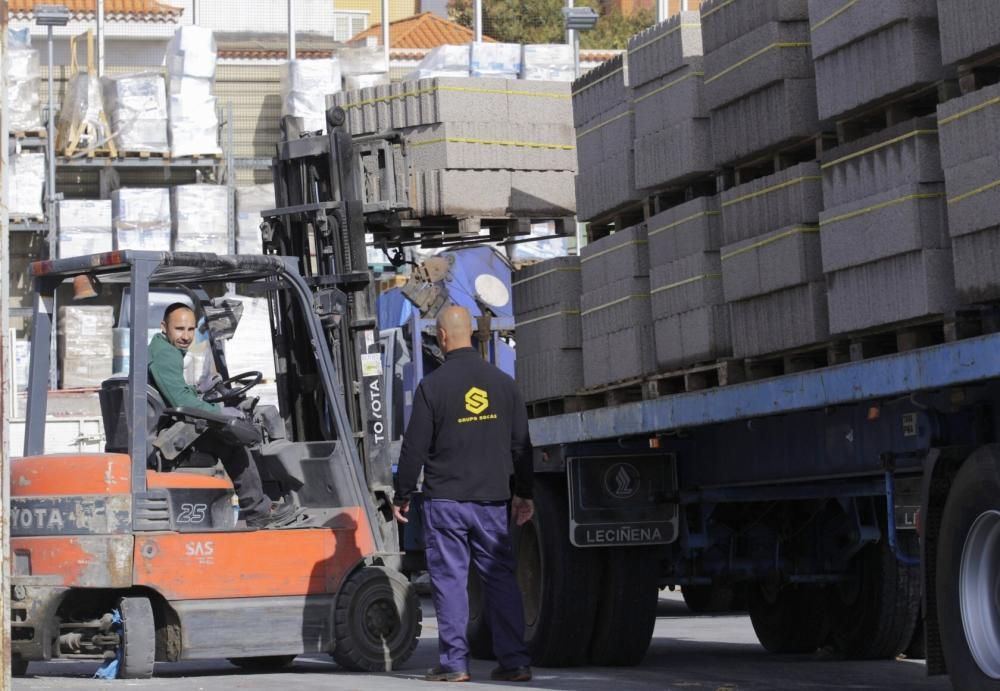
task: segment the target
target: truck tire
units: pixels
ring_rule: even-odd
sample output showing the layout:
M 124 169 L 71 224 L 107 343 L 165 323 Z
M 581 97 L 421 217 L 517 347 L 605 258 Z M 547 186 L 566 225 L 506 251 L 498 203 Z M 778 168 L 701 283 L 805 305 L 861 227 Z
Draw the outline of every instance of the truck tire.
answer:
M 590 646 L 590 664 L 602 666 L 634 666 L 639 664 L 645 655 L 650 643 L 655 623 L 658 594 L 657 550 L 646 547 L 610 548 L 601 550 L 603 565 L 601 582 L 599 587 L 597 613 Z
M 518 581 L 522 594 L 526 626 L 525 637 L 534 664 L 545 667 L 565 667 L 585 664 L 596 611 L 596 592 L 599 570 L 598 553 L 593 550 L 576 548 L 569 542 L 568 533 L 569 522 L 566 489 L 560 482 L 566 481 L 561 476 L 555 479 L 538 478 L 535 483 L 535 516 L 522 526 L 512 526 L 513 542 Z
M 143 597 L 124 597 L 119 600 L 118 607 L 122 621 L 122 631 L 121 656 L 118 677 L 126 679 L 147 679 L 152 677 L 155 657 L 155 621 L 150 599 Z
M 752 625 L 761 645 L 770 653 L 812 653 L 826 642 L 829 630 L 825 607 L 825 593 L 818 586 L 796 585 L 780 588 L 751 585 L 747 591 L 748 609 Z
M 383 672 L 397 670 L 412 654 L 417 644 L 421 629 L 422 616 L 419 599 L 413 586 L 398 572 L 379 566 L 367 566 L 353 572 L 343 585 L 337 597 L 333 615 L 333 630 L 334 646 L 331 655 L 338 665 L 352 671 Z
M 18 655 L 12 655 L 11 660 L 11 674 L 15 677 L 21 677 L 26 676 L 29 662 Z
M 884 538 L 877 543 L 867 545 L 854 558 L 853 569 L 855 578 L 852 582 L 830 588 L 831 637 L 834 647 L 848 657 L 856 659 L 891 659 L 904 652 L 910 643 L 920 614 L 921 580 L 919 567 L 906 565 L 898 561 Z M 905 554 L 919 555 L 917 537 L 914 531 L 900 531 L 898 535 L 900 547 Z
M 290 665 L 296 657 L 293 653 L 286 655 L 278 655 L 260 656 L 236 658 L 227 658 L 230 663 L 244 670 L 262 672 L 280 670 Z
M 735 590 L 731 587 L 719 584 L 695 585 L 682 586 L 681 591 L 684 602 L 693 613 L 700 614 L 726 612 L 732 610 L 735 598 Z
M 475 565 L 470 563 L 468 581 L 468 589 L 469 616 L 466 633 L 470 657 L 476 659 L 491 660 L 495 659 L 492 636 L 487 619 L 485 597 Z
M 944 656 L 953 687 L 965 691 L 1000 690 L 1000 615 L 997 611 L 994 588 L 1000 573 L 1000 445 L 989 445 L 976 450 L 962 465 L 949 491 L 942 517 L 937 548 L 936 577 L 937 613 Z

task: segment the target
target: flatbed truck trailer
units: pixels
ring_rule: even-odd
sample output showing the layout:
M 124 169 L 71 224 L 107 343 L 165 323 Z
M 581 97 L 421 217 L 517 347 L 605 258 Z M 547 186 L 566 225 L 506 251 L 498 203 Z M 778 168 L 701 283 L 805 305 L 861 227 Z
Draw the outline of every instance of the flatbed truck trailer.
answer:
M 536 468 L 536 519 L 514 533 L 520 583 L 524 591 L 529 643 L 538 662 L 636 664 L 649 645 L 659 588 L 676 587 L 711 598 L 733 592 L 745 604 L 760 642 L 771 652 L 812 652 L 827 645 L 852 658 L 889 658 L 925 647 L 929 674 L 950 674 L 955 689 L 1000 689 L 1000 442 L 1000 334 L 989 334 L 896 354 L 777 377 L 530 420 Z M 479 611 L 474 603 L 470 628 L 475 650 Z

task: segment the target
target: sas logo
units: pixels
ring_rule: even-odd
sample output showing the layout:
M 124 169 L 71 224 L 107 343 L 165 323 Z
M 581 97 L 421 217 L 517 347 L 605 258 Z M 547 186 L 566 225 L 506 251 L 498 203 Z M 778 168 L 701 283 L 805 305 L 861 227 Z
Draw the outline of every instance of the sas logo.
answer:
M 468 411 L 474 415 L 478 415 L 485 411 L 489 405 L 488 394 L 486 391 L 476 387 L 472 387 L 465 393 L 465 406 Z

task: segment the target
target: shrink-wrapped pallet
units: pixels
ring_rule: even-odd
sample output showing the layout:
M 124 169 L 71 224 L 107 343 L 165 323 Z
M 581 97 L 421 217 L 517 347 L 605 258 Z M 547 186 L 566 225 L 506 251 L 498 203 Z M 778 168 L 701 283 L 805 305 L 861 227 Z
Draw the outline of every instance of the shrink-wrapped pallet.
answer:
M 165 82 L 161 74 L 148 72 L 104 78 L 104 100 L 119 149 L 125 151 L 167 153 L 169 149 L 167 134 L 167 107 Z
M 114 246 L 116 250 L 126 250 L 171 251 L 171 229 L 170 192 L 168 188 L 123 188 L 112 192 L 112 212 L 114 235 Z
M 59 223 L 57 243 L 57 257 L 63 258 L 108 252 L 113 249 L 112 219 L 112 204 L 110 200 L 63 200 L 58 203 L 58 215 Z
M 260 227 L 262 220 L 261 212 L 276 207 L 274 184 L 263 184 L 238 187 L 236 193 L 237 217 L 237 253 L 242 254 L 263 254 L 262 239 Z
M 205 252 L 219 254 L 229 254 L 228 225 L 228 188 L 222 185 L 202 184 L 179 185 L 172 189 L 172 203 L 174 223 L 174 250 L 178 252 Z
M 283 65 L 281 75 L 282 115 L 290 115 L 302 120 L 302 131 L 326 131 L 325 113 L 327 96 L 337 93 L 341 90 L 341 65 L 337 58 L 314 60 L 291 60 Z
M 3 62 L 7 93 L 7 105 L 8 129 L 13 132 L 37 129 L 42 127 L 39 97 L 40 73 L 38 51 L 31 48 L 30 37 L 26 31 L 9 31 L 8 49 Z
M 193 25 L 179 27 L 167 45 L 165 64 L 170 77 L 192 77 L 210 80 L 215 76 L 217 57 L 217 51 L 213 30 Z
M 58 311 L 58 344 L 61 388 L 97 387 L 113 373 L 113 308 L 109 306 L 73 306 L 60 307 Z
M 565 44 L 525 44 L 523 48 L 521 78 L 527 80 L 560 81 L 572 82 L 576 77 L 574 59 L 572 46 Z
M 351 90 L 379 86 L 387 86 L 390 82 L 385 53 L 378 47 L 358 47 L 356 48 L 341 48 L 337 53 L 343 78 L 345 90 Z
M 96 75 L 85 72 L 79 72 L 68 81 L 57 119 L 56 146 L 59 152 L 75 151 L 105 147 L 112 134 L 105 115 L 100 79 Z
M 473 42 L 471 48 L 470 70 L 473 77 L 491 77 L 511 79 L 517 79 L 522 70 L 521 46 L 517 44 L 499 43 Z
M 438 77 L 468 77 L 470 73 L 470 45 L 442 45 L 432 49 L 424 57 L 413 72 L 406 76 L 405 81 Z
M 185 26 L 177 30 L 168 45 L 165 60 L 169 76 L 169 135 L 171 154 L 176 157 L 221 154 L 218 137 L 219 120 L 212 86 L 216 67 L 217 51 L 212 30 L 194 26 Z
M 44 215 L 43 206 L 43 195 L 45 183 L 45 153 L 22 153 L 11 157 L 10 162 L 11 173 L 8 177 L 8 208 L 10 217 L 29 218 L 40 218 Z

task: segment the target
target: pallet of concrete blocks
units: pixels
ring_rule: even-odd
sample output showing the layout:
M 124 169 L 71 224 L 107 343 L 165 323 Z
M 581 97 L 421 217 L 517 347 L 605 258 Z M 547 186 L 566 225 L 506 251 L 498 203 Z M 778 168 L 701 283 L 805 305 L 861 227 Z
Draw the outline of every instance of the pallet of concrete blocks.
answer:
M 1000 179 L 1000 85 L 992 85 L 938 106 L 938 122 L 947 201 L 948 229 L 951 238 L 954 261 L 956 289 L 962 303 L 985 302 L 1000 299 L 1000 274 L 996 271 L 1000 263 Z
M 651 303 L 657 364 L 660 369 L 676 369 L 725 357 L 731 354 L 729 330 L 729 314 L 723 294 L 719 250 L 721 242 L 721 217 L 717 197 L 701 197 L 658 214 L 647 220 Z
M 827 274 L 830 332 L 840 334 L 938 314 L 955 307 L 954 284 L 938 138 L 935 117 L 914 119 L 826 152 L 822 158 L 824 209 L 820 216 L 823 271 Z
M 634 203 L 641 198 L 635 184 L 635 159 L 633 147 L 635 134 L 630 90 L 626 87 L 623 56 L 618 56 L 593 69 L 573 83 L 573 104 L 578 166 L 579 173 L 576 177 L 577 214 L 581 221 L 589 221 Z
M 517 358 L 517 382 L 524 398 L 528 403 L 572 396 L 583 388 L 583 370 L 580 313 L 581 271 L 578 257 L 568 256 L 553 259 L 528 266 L 516 272 L 512 278 L 513 304 L 515 315 Z
M 937 0 L 940 25 L 941 52 L 943 61 L 946 65 L 976 61 L 984 58 L 993 57 L 1000 51 L 1000 5 L 992 0 Z
M 574 214 L 575 202 L 571 182 L 572 171 L 530 170 L 411 170 L 409 198 L 414 217 L 472 217 L 491 218 L 514 217 L 557 218 Z
M 720 250 L 724 297 L 729 306 L 733 356 L 753 357 L 811 345 L 828 337 L 827 307 L 820 252 L 818 216 L 822 206 L 819 169 L 817 162 L 807 162 L 730 189 L 721 195 L 723 246 Z
M 731 2 L 727 0 L 710 0 L 702 6 L 702 21 L 705 40 L 705 102 L 711 113 L 711 130 L 714 162 L 718 165 L 734 163 L 775 148 L 815 136 L 818 129 L 814 73 L 809 43 L 809 30 L 806 0 L 759 0 L 755 2 Z
M 169 153 L 167 99 L 164 77 L 158 73 L 147 72 L 102 78 L 105 107 L 110 115 L 111 124 L 119 150 L 124 153 L 141 152 L 164 154 Z
M 581 280 L 582 294 L 580 300 L 582 324 L 584 375 L 584 386 L 591 388 L 632 380 L 653 373 L 657 369 L 650 302 L 649 260 L 646 225 L 638 225 L 615 233 L 587 245 L 581 252 Z
M 693 178 L 704 176 L 713 170 L 709 120 L 702 93 L 704 73 L 701 55 L 701 38 L 699 16 L 697 12 L 683 12 L 635 36 L 629 41 L 628 60 L 635 126 L 635 184 L 642 190 L 681 184 Z
M 60 371 L 60 387 L 65 389 L 99 387 L 104 380 L 111 377 L 113 368 L 113 308 L 109 306 L 74 306 L 59 307 L 57 335 Z
M 229 254 L 228 222 L 229 212 L 229 188 L 223 185 L 207 184 L 176 185 L 171 191 L 174 227 L 173 247 L 176 252 L 202 252 L 220 254 Z
M 63 258 L 103 253 L 113 251 L 112 216 L 112 205 L 110 200 L 60 200 L 57 205 L 58 223 L 57 256 Z
M 122 188 L 112 192 L 112 218 L 115 250 L 139 250 L 167 252 L 171 250 L 171 205 L 169 188 Z
M 816 76 L 818 113 L 821 120 L 838 117 L 881 100 L 914 93 L 945 78 L 945 72 L 941 60 L 937 14 L 937 0 L 885 0 L 857 3 L 846 0 L 810 0 L 809 5 L 813 56 Z

